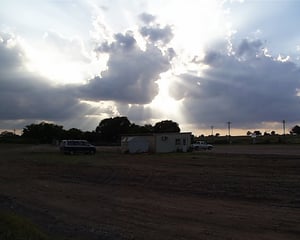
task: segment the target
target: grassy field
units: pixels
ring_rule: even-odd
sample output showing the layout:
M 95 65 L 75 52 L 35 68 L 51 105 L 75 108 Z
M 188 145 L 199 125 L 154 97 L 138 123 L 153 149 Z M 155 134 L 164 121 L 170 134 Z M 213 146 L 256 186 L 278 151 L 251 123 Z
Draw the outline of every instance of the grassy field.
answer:
M 1 144 L 0 149 L 0 220 L 1 240 L 24 239 L 177 239 L 300 239 L 300 152 L 297 146 L 271 146 L 267 148 L 248 146 L 221 146 L 210 152 L 205 151 L 186 153 L 123 155 L 115 148 L 99 148 L 96 155 L 77 155 L 71 156 L 60 154 L 56 147 L 43 145 L 17 145 Z M 23 239 L 20 235 L 28 236 Z
M 13 213 L 7 213 L 1 212 L 0 215 L 0 239 L 3 240 L 29 239 L 34 240 L 50 240 L 50 238 L 40 231 L 36 226 L 26 219 L 20 216 Z

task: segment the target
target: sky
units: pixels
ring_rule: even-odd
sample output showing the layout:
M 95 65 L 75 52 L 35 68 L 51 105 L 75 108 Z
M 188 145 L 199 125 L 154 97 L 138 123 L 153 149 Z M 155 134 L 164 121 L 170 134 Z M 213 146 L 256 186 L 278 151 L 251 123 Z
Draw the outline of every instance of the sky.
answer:
M 248 130 L 275 131 L 281 135 L 283 128 L 283 120 L 285 120 L 287 130 L 300 123 L 300 33 L 298 25 L 300 21 L 300 0 L 171 0 L 165 1 L 151 0 L 0 0 L 0 131 L 15 129 L 20 132 L 27 125 L 44 121 L 64 126 L 65 129 L 76 128 L 86 131 L 93 131 L 102 119 L 126 115 L 130 121 L 139 125 L 152 124 L 164 120 L 172 120 L 178 123 L 182 131 L 189 131 L 196 135 L 216 133 L 227 135 L 228 122 L 231 122 L 231 135 L 245 135 Z

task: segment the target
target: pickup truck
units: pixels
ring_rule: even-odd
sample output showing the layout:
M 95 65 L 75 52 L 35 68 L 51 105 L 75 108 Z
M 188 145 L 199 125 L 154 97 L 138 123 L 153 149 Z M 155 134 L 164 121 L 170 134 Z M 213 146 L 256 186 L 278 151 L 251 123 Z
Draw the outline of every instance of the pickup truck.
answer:
M 195 150 L 209 150 L 213 149 L 213 145 L 209 144 L 204 141 L 196 141 L 193 145 L 192 143 L 192 148 Z

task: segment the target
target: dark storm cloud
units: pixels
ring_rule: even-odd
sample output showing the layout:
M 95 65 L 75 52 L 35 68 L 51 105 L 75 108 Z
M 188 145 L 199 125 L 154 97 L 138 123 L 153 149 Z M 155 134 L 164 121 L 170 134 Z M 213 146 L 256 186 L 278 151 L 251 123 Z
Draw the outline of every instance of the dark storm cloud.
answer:
M 283 62 L 263 54 L 261 41 L 255 41 L 243 40 L 241 44 L 234 49 L 235 55 L 226 51 L 211 51 L 207 52 L 202 63 L 208 66 L 203 72 L 202 76 L 198 77 L 191 74 L 180 75 L 175 83 L 170 90 L 173 96 L 179 99 L 184 99 L 185 115 L 189 117 L 193 123 L 218 124 L 222 125 L 228 121 L 234 122 L 236 126 L 242 127 L 246 125 L 254 125 L 257 123 L 266 122 L 281 121 L 284 119 L 295 122 L 300 120 L 300 97 L 296 95 L 300 85 L 300 68 L 292 62 Z
M 68 89 L 54 87 L 42 77 L 29 72 L 24 66 L 26 61 L 24 53 L 14 37 L 2 34 L 0 34 L 0 103 L 0 120 L 27 119 L 37 119 L 60 120 L 75 116 L 78 112 L 83 110 L 83 104 L 80 104 L 77 99 L 68 94 Z
M 116 34 L 114 42 L 110 43 L 102 43 L 96 51 L 109 53 L 109 59 L 107 65 L 108 69 L 99 76 L 92 79 L 85 85 L 81 87 L 80 97 L 91 100 L 111 100 L 128 103 L 143 104 L 151 102 L 158 93 L 158 86 L 156 82 L 160 77 L 160 73 L 167 71 L 170 67 L 169 61 L 172 53 L 172 51 L 168 51 L 164 55 L 159 48 L 150 43 L 147 45 L 145 50 L 140 49 L 131 31 L 124 34 Z

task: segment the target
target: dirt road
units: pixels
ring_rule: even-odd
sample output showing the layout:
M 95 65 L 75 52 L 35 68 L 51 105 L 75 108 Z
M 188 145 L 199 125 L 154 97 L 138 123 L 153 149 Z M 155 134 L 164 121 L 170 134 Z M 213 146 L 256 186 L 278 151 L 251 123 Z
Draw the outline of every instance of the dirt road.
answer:
M 11 211 L 30 219 L 52 236 L 58 236 L 64 239 L 195 239 L 299 239 L 300 231 L 300 156 L 292 153 L 265 154 L 240 152 L 232 153 L 229 148 L 225 152 L 218 148 L 211 152 L 200 152 L 183 154 L 159 154 L 123 155 L 110 149 L 101 150 L 94 156 L 85 155 L 67 156 L 61 154 L 53 147 L 37 146 L 0 146 L 0 211 Z

